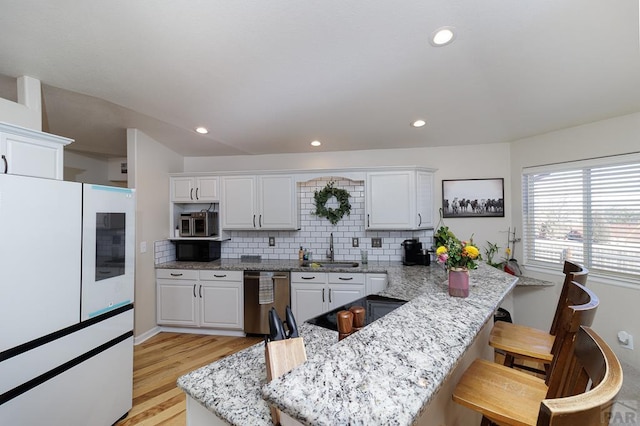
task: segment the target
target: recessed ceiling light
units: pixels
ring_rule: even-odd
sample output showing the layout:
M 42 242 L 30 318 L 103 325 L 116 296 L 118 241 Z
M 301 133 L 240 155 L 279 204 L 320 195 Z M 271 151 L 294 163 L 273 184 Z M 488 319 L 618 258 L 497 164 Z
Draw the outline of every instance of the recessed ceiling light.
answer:
M 317 140 L 315 140 L 311 142 L 311 145 L 315 147 L 321 146 L 321 142 Z
M 412 126 L 417 128 L 422 127 L 426 125 L 426 121 L 421 119 L 417 120 L 410 124 L 412 125 Z
M 444 46 L 451 43 L 455 40 L 455 27 L 442 27 L 438 29 L 431 34 L 430 42 L 433 46 L 440 47 Z
M 207 128 L 203 127 L 198 127 L 194 130 L 198 133 L 203 134 L 207 134 L 209 132 Z

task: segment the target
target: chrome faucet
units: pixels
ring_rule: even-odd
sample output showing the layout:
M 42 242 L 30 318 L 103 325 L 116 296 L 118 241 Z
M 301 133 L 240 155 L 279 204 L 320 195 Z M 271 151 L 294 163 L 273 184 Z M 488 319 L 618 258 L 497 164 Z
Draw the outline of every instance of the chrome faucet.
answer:
M 333 233 L 331 233 L 330 236 L 329 248 L 327 251 L 327 258 L 331 261 L 333 262 L 334 260 L 334 252 L 333 237 Z

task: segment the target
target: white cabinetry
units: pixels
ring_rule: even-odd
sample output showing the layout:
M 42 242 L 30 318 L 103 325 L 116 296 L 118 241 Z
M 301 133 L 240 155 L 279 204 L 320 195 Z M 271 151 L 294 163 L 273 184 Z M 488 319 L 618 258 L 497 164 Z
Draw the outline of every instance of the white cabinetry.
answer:
M 222 228 L 228 230 L 294 230 L 299 228 L 298 217 L 299 212 L 295 179 L 293 175 L 276 175 L 250 176 L 222 176 L 221 204 L 222 214 Z
M 170 178 L 170 185 L 171 191 L 170 196 L 172 202 L 183 203 L 212 202 L 219 201 L 219 176 L 174 176 Z
M 430 170 L 413 170 L 368 172 L 366 178 L 365 201 L 366 214 L 365 219 L 365 227 L 369 230 L 408 230 L 427 229 L 433 227 L 433 174 Z
M 243 330 L 243 297 L 242 272 L 238 271 L 157 269 L 157 321 L 159 325 L 239 330 Z
M 381 274 L 375 273 L 366 273 L 366 293 L 367 295 L 380 293 L 386 289 L 388 283 L 388 279 L 387 274 L 379 273 Z
M 39 177 L 62 180 L 64 176 L 63 161 L 63 147 L 74 141 L 70 139 L 7 124 L 0 123 L 0 173 L 4 173 Z
M 365 276 L 361 273 L 291 272 L 291 298 L 293 314 L 298 322 L 302 322 L 342 305 L 365 296 Z
M 163 269 L 157 269 L 157 324 L 164 325 L 183 326 L 194 327 L 198 325 L 198 301 L 197 297 L 198 275 L 198 271 L 193 270 Z
M 200 323 L 202 327 L 233 329 L 243 329 L 243 294 L 242 271 L 226 271 L 202 270 L 200 273 L 200 281 L 199 296 L 201 300 Z

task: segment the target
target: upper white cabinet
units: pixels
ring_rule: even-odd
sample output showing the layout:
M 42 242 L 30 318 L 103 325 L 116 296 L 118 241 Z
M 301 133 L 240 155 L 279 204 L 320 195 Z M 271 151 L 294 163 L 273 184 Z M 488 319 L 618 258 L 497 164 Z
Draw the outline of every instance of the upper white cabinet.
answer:
M 394 171 L 368 172 L 366 177 L 365 196 L 365 228 L 369 230 L 412 230 L 433 228 L 433 172 L 423 170 L 399 170 Z
M 293 175 L 286 175 L 275 174 L 271 175 L 251 176 L 221 176 L 221 194 L 222 228 L 228 230 L 294 230 L 299 228 L 299 213 L 295 179 Z
M 170 178 L 171 198 L 171 202 L 183 203 L 214 202 L 219 200 L 219 176 L 182 176 L 178 177 L 174 176 Z
M 63 159 L 63 147 L 74 141 L 69 139 L 8 124 L 0 123 L 0 173 L 4 173 L 39 177 L 62 180 L 64 176 Z

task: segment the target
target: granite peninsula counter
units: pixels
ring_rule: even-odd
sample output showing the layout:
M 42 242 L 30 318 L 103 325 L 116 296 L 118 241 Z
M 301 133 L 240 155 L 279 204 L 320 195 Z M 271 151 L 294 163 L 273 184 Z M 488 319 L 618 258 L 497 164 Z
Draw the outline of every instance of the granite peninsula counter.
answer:
M 214 424 L 219 420 L 238 425 L 269 425 L 271 420 L 267 401 L 303 424 L 333 425 L 338 424 L 411 424 L 417 421 L 442 387 L 446 387 L 449 377 L 465 356 L 469 357 L 471 345 L 486 346 L 486 340 L 475 338 L 490 325 L 494 312 L 516 283 L 517 278 L 483 264 L 471 273 L 469 298 L 455 298 L 448 295 L 444 271 L 440 265 L 428 267 L 410 267 L 389 263 L 348 269 L 352 272 L 387 272 L 389 284 L 383 295 L 408 300 L 406 304 L 338 343 L 337 332 L 305 323 L 300 325 L 300 333 L 304 339 L 308 360 L 297 368 L 267 384 L 264 356 L 264 344 L 260 343 L 178 378 L 178 386 L 187 393 L 188 418 Z M 226 261 L 211 269 L 262 269 L 277 270 L 274 261 L 251 264 Z M 310 270 L 299 266 L 294 261 L 279 262 L 284 270 Z M 172 262 L 180 265 L 172 267 L 187 269 L 184 262 Z M 200 263 L 196 269 L 204 269 Z

